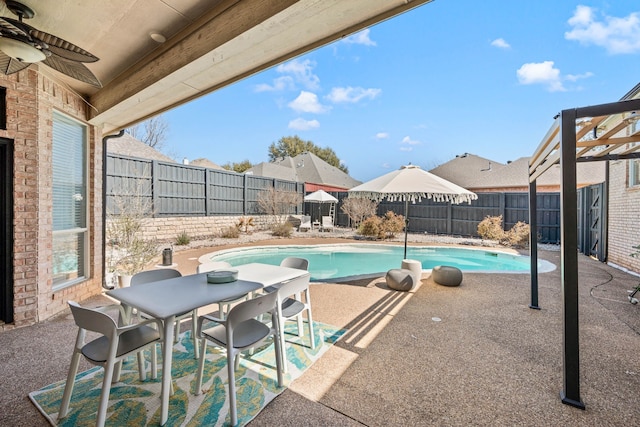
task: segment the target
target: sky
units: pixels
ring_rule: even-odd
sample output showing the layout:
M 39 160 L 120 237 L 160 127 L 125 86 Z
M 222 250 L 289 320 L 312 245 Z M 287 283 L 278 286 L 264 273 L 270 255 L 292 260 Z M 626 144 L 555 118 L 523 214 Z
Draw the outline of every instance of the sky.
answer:
M 627 0 L 579 1 L 437 0 L 279 65 L 165 113 L 169 130 L 163 151 L 178 160 L 206 158 L 218 164 L 248 160 L 255 164 L 268 160 L 268 146 L 283 137 L 296 135 L 321 147 L 332 148 L 356 180 L 367 181 L 411 162 L 427 171 L 466 152 L 502 163 L 532 155 L 560 110 L 617 101 L 640 82 L 640 2 Z

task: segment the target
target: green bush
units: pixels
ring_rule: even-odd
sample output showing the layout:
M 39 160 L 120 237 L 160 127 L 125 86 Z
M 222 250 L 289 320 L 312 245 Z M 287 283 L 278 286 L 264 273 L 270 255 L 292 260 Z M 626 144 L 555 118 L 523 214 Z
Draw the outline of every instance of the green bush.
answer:
M 189 235 L 185 232 L 183 230 L 176 238 L 176 245 L 182 246 L 187 245 L 190 243 L 191 239 Z
M 236 227 L 227 227 L 221 231 L 221 237 L 226 238 L 238 238 L 240 235 L 240 230 Z
M 272 230 L 272 235 L 278 237 L 291 237 L 293 231 L 293 227 L 291 223 L 287 221 L 281 224 L 277 224 L 272 227 L 271 232 Z

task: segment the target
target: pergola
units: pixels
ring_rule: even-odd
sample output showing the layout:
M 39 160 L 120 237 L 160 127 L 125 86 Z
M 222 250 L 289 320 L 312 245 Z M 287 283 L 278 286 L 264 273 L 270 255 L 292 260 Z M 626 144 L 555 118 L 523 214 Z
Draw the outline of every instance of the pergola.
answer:
M 576 164 L 582 162 L 634 159 L 640 158 L 640 125 L 635 125 L 640 117 L 640 99 L 632 99 L 640 90 L 640 84 L 618 102 L 563 110 L 556 116 L 553 124 L 529 161 L 529 200 L 531 275 L 531 309 L 538 309 L 537 235 L 536 179 L 552 166 L 559 163 L 561 167 L 561 220 L 560 224 L 561 258 L 561 283 L 563 303 L 563 388 L 560 395 L 563 403 L 584 409 L 580 394 L 579 331 L 578 304 L 578 236 Z

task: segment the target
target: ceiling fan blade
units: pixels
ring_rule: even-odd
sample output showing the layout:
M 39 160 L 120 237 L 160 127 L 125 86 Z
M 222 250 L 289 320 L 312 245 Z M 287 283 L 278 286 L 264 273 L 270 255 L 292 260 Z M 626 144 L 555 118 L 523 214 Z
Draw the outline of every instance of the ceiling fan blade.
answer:
M 0 51 L 0 71 L 6 75 L 12 74 L 20 71 L 28 67 L 31 63 L 22 62 L 12 58 Z
M 102 85 L 95 75 L 82 63 L 69 60 L 52 54 L 43 61 L 44 64 L 68 76 L 96 87 L 101 88 Z
M 31 37 L 42 41 L 48 45 L 51 52 L 61 57 L 71 61 L 84 62 L 95 62 L 100 59 L 89 52 L 67 41 L 56 36 L 34 29 L 30 33 Z
M 29 33 L 33 28 L 28 25 L 16 20 L 10 18 L 4 17 L 0 17 L 0 31 L 4 35 L 17 35 L 23 37 L 30 38 Z
M 0 28 L 5 28 L 10 31 L 18 31 L 32 40 L 36 39 L 47 44 L 50 51 L 61 57 L 72 61 L 83 62 L 95 62 L 100 59 L 89 52 L 69 42 L 56 36 L 39 30 L 25 23 L 10 18 L 0 17 Z

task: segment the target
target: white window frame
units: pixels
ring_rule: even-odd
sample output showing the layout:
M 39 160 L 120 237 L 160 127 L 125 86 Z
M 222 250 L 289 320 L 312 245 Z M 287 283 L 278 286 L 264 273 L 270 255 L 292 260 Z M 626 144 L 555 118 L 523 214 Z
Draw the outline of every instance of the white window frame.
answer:
M 52 230 L 52 248 L 55 252 L 56 246 L 56 241 L 60 242 L 66 238 L 72 238 L 76 235 L 82 243 L 82 248 L 76 251 L 76 257 L 83 265 L 77 265 L 75 273 L 71 272 L 67 278 L 56 277 L 57 273 L 53 273 L 53 290 L 56 291 L 87 280 L 90 276 L 89 265 L 89 244 L 90 240 L 89 231 L 89 215 L 90 211 L 89 202 L 89 196 L 90 192 L 89 183 L 89 158 L 88 127 L 85 123 L 54 109 L 53 113 L 52 122 L 58 121 L 62 121 L 67 124 L 76 125 L 81 129 L 83 151 L 84 151 L 82 160 L 83 168 L 84 194 L 74 194 L 74 197 L 81 197 L 84 202 L 84 224 L 80 227 L 72 227 L 60 230 Z M 52 259 L 52 272 L 59 271 L 59 266 L 55 265 L 56 261 L 55 255 Z M 52 163 L 52 195 L 54 191 L 54 168 Z M 52 131 L 52 156 L 56 146 Z M 52 228 L 55 223 L 55 218 L 52 218 Z M 55 203 L 55 196 L 52 202 Z M 83 274 L 79 274 L 82 270 Z

